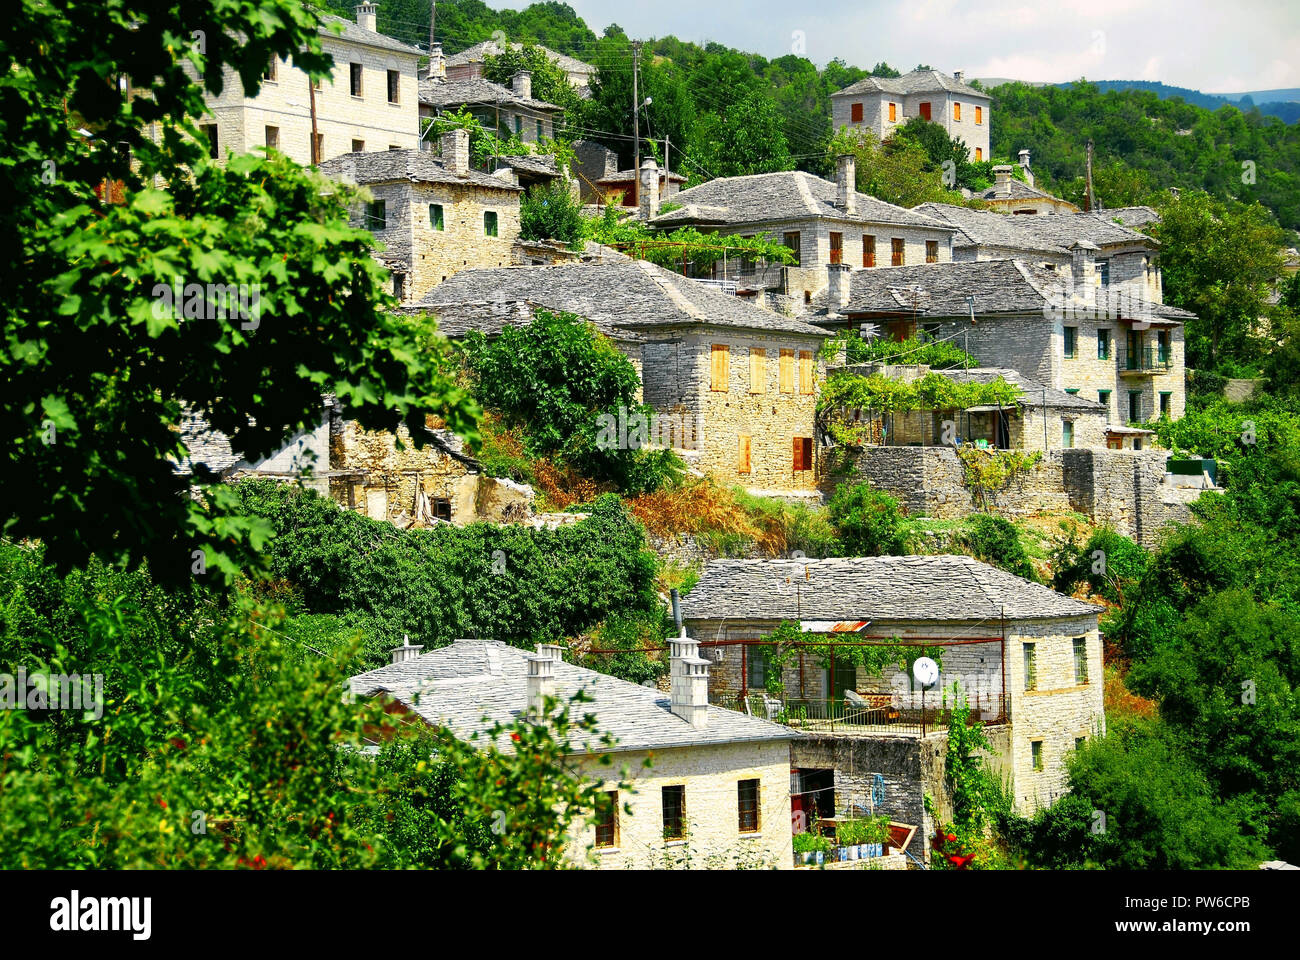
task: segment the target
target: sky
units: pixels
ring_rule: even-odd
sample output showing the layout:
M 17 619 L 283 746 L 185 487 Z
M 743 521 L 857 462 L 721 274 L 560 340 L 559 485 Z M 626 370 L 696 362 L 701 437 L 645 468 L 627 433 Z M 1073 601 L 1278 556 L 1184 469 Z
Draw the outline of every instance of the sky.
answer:
M 795 51 L 821 66 L 834 57 L 867 69 L 882 60 L 906 72 L 922 62 L 942 71 L 964 70 L 967 76 L 1061 83 L 1083 77 L 1094 80 L 1155 80 L 1208 92 L 1230 93 L 1300 86 L 1300 0 L 997 0 L 710 0 L 655 0 L 647 3 L 610 0 L 566 0 L 598 35 L 612 21 L 634 37 L 646 38 L 670 35 L 696 42 L 714 41 L 771 59 Z M 489 6 L 527 7 L 528 0 L 487 0 Z

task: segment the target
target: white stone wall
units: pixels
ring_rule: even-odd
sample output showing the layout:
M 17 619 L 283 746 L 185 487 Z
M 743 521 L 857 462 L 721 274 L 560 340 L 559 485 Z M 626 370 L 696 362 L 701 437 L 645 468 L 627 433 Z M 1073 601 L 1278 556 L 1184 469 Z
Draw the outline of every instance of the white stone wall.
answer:
M 787 740 L 712 745 L 656 750 L 651 753 L 635 751 L 616 753 L 612 767 L 601 767 L 589 762 L 586 769 L 606 784 L 605 789 L 616 790 L 622 770 L 630 788 L 619 791 L 619 810 L 614 848 L 595 848 L 595 827 L 577 830 L 569 855 L 575 862 L 605 869 L 630 868 L 733 868 L 737 866 L 791 868 L 793 864 L 790 794 L 790 748 Z M 662 787 L 684 785 L 686 832 L 684 840 L 665 840 L 663 833 Z M 742 833 L 739 828 L 738 783 L 749 779 L 759 779 L 759 831 Z M 625 802 L 631 804 L 631 815 L 622 810 Z M 642 766 L 648 756 L 651 766 Z
M 914 117 L 921 115 L 920 104 L 925 101 L 931 104 L 931 120 L 942 125 L 949 135 L 965 142 L 970 151 L 970 159 L 974 162 L 978 148 L 984 160 L 990 160 L 990 100 L 936 90 L 921 94 L 864 93 L 856 96 L 832 96 L 832 124 L 834 131 L 844 127 L 851 129 L 866 128 L 882 139 L 887 138 L 895 129 Z M 851 105 L 860 102 L 863 108 L 863 120 L 858 123 L 853 123 Z M 956 101 L 962 104 L 962 116 L 960 122 L 953 118 L 953 105 Z M 889 121 L 889 105 L 892 101 L 897 105 L 895 122 Z M 975 106 L 982 107 L 981 123 L 975 123 Z

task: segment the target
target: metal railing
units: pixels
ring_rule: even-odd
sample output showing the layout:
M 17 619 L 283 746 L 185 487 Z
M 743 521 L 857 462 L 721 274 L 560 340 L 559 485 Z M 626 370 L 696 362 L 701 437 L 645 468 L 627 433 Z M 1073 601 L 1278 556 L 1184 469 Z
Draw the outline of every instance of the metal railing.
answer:
M 1125 351 L 1123 371 L 1128 372 L 1167 372 L 1171 366 L 1167 351 L 1151 347 L 1147 347 L 1134 351 Z
M 941 706 L 940 696 L 936 691 L 934 708 L 926 704 L 924 711 L 918 706 L 897 706 L 892 704 L 857 706 L 840 699 L 776 698 L 759 694 L 751 694 L 745 697 L 726 695 L 710 698 L 715 705 L 767 719 L 809 733 L 871 734 L 875 733 L 914 736 L 947 728 L 952 709 Z

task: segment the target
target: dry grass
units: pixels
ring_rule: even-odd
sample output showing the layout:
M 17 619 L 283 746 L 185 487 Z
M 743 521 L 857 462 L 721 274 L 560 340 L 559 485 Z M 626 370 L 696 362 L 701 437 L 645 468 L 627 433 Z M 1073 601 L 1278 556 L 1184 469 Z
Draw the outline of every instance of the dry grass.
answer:
M 542 459 L 533 462 L 532 466 L 536 489 L 550 510 L 562 511 L 575 504 L 589 503 L 600 495 L 614 489 L 611 485 L 598 483 L 578 473 L 568 466 L 559 466 L 548 460 Z
M 1104 683 L 1104 708 L 1106 716 L 1113 719 L 1128 718 L 1154 718 L 1157 714 L 1157 706 L 1155 702 L 1130 692 L 1125 683 L 1123 674 L 1117 666 L 1109 665 L 1105 668 Z
M 629 504 L 632 513 L 650 534 L 663 537 L 678 534 L 720 533 L 741 535 L 757 540 L 762 534 L 753 519 L 737 502 L 731 491 L 704 479 L 686 482 L 676 487 L 637 496 Z

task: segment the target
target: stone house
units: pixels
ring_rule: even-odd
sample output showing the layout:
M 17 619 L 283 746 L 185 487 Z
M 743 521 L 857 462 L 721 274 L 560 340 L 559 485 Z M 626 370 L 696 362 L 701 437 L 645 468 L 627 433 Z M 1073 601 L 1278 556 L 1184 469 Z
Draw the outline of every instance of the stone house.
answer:
M 711 661 L 710 696 L 721 704 L 745 703 L 785 720 L 805 735 L 791 743 L 791 762 L 804 791 L 824 791 L 834 798 L 829 808 L 868 804 L 875 773 L 882 776 L 886 812 L 899 821 L 925 825 L 911 852 L 921 855 L 935 826 L 923 809 L 924 792 L 936 796 L 942 815 L 947 795 L 942 783 L 945 718 L 958 695 L 987 726 L 993 746 L 991 765 L 1010 783 L 1017 809 L 1026 813 L 1055 801 L 1066 789 L 1066 758 L 1081 742 L 1104 730 L 1102 652 L 1098 621 L 1100 609 L 967 557 L 938 555 L 801 560 L 716 560 L 707 564 L 698 583 L 681 602 L 685 627 Z M 856 645 L 899 643 L 940 648 L 939 680 L 923 692 L 910 673 L 893 664 L 876 674 L 855 663 L 849 651 Z M 799 652 L 783 669 L 783 690 L 769 693 L 769 635 L 784 621 L 796 621 L 810 642 L 832 645 L 829 661 Z
M 419 111 L 422 124 L 445 113 L 456 113 L 465 107 L 471 112 L 483 128 L 504 138 L 513 134 L 526 144 L 534 144 L 545 138 L 553 138 L 560 107 L 533 98 L 530 71 L 520 71 L 513 76 L 511 88 L 483 79 L 452 80 L 436 76 L 423 78 L 419 83 Z
M 635 187 L 637 172 L 631 169 L 620 169 L 618 153 L 597 142 L 589 140 L 578 140 L 573 143 L 574 156 L 572 170 L 578 185 L 580 200 L 585 204 L 602 206 L 607 203 L 614 203 L 627 208 L 638 208 L 638 199 Z M 679 193 L 687 177 L 665 169 L 658 171 L 658 197 L 664 202 Z
M 867 77 L 831 95 L 832 129 L 837 131 L 842 128 L 870 130 L 880 141 L 886 139 L 900 126 L 916 116 L 942 125 L 950 137 L 962 140 L 969 147 L 971 159 L 977 161 L 990 159 L 991 98 L 988 94 L 965 83 L 961 71 L 948 75 L 935 70 L 917 70 L 897 78 Z
M 499 43 L 492 38 L 445 58 L 444 66 L 445 74 L 448 80 L 481 79 L 487 56 L 499 56 L 504 52 L 503 46 L 515 51 L 523 50 L 523 44 L 516 42 Z M 596 74 L 596 67 L 575 58 L 557 52 L 540 44 L 536 44 L 546 57 L 563 70 L 569 83 L 582 95 L 589 96 L 590 79 Z M 435 55 L 441 55 L 441 44 L 435 44 Z
M 482 174 L 469 167 L 469 134 L 463 130 L 452 130 L 443 136 L 441 154 L 415 149 L 345 155 L 322 164 L 321 170 L 330 176 L 367 187 L 374 199 L 357 207 L 352 214 L 353 225 L 369 229 L 383 246 L 377 255 L 393 275 L 393 295 L 406 304 L 414 303 L 434 286 L 463 269 L 510 264 L 520 229 L 520 188 L 507 176 Z
M 200 121 L 213 157 L 220 159 L 264 147 L 277 149 L 303 166 L 312 163 L 313 102 L 319 161 L 349 153 L 394 149 L 411 149 L 419 146 L 418 63 L 422 51 L 376 31 L 376 4 L 364 2 L 356 7 L 356 23 L 333 16 L 320 15 L 320 47 L 335 60 L 332 77 L 312 89 L 306 74 L 289 60 L 272 59 L 256 96 L 248 96 L 235 70 L 225 67 L 223 92 L 219 95 L 206 94 L 209 116 Z
M 954 226 L 925 214 L 886 203 L 856 190 L 856 169 L 853 157 L 840 157 L 835 183 L 802 171 L 793 171 L 716 179 L 684 191 L 672 198 L 678 208 L 652 218 L 652 226 L 666 230 L 691 225 L 704 232 L 753 237 L 762 235 L 797 252 L 794 266 L 764 270 L 734 262 L 716 264 L 713 278 L 731 280 L 752 288 L 780 288 L 782 293 L 805 303 L 826 286 L 826 268 L 830 263 L 865 268 L 951 261 Z
M 1030 152 L 1022 149 L 1019 153 L 1020 167 L 1025 180 L 1019 180 L 1013 176 L 1014 168 L 1009 165 L 994 166 L 995 185 L 977 196 L 997 212 L 1025 215 L 1075 214 L 1080 212 L 1076 205 L 1036 187 L 1033 173 L 1030 167 Z
M 597 731 L 572 744 L 568 762 L 615 797 L 612 812 L 594 826 L 578 821 L 567 855 L 573 863 L 606 869 L 672 867 L 792 867 L 790 806 L 790 742 L 799 735 L 786 727 L 708 703 L 709 663 L 699 657 L 697 643 L 684 637 L 670 642 L 671 690 L 668 694 L 564 662 L 559 646 L 539 645 L 535 654 L 497 641 L 463 640 L 419 656 L 420 646 L 397 647 L 392 664 L 350 678 L 353 697 L 382 697 L 398 706 L 396 714 L 407 721 L 443 726 L 465 741 L 493 726 L 530 718 L 543 723 L 548 698 L 566 704 L 581 690 L 591 699 L 578 709 L 595 717 Z M 505 735 L 496 745 L 504 753 L 514 749 Z M 611 765 L 598 766 L 597 758 L 609 754 Z M 600 741 L 605 733 L 616 739 L 612 747 Z
M 951 341 L 985 366 L 1008 367 L 1046 387 L 1100 403 L 1108 412 L 1107 447 L 1139 446 L 1142 435 L 1130 425 L 1163 416 L 1182 418 L 1185 407 L 1183 323 L 1193 315 L 1180 309 L 1132 297 L 1096 283 L 1095 246 L 1078 242 L 1072 250 L 1071 282 L 1064 285 L 1055 271 L 1018 259 L 983 260 L 853 272 L 832 266 L 827 294 L 814 301 L 814 321 L 834 331 L 871 325 L 881 334 L 897 341 L 918 337 Z M 1065 420 L 1049 428 L 1048 449 L 1069 445 L 1071 430 Z M 1013 218 L 1017 221 L 1064 221 L 1063 216 Z
M 756 307 L 744 300 L 643 261 L 620 257 L 616 260 L 464 271 L 436 287 L 415 306 L 436 314 L 441 331 L 454 338 L 474 328 L 493 335 L 505 323 L 527 322 L 534 309 L 573 313 L 592 322 L 631 360 L 641 376 L 643 401 L 656 411 L 657 422 L 650 425 L 650 443 L 676 448 L 691 466 L 724 482 L 787 497 L 816 497 L 821 459 L 816 441 L 816 394 L 825 372 L 819 349 L 827 333 L 812 324 Z

